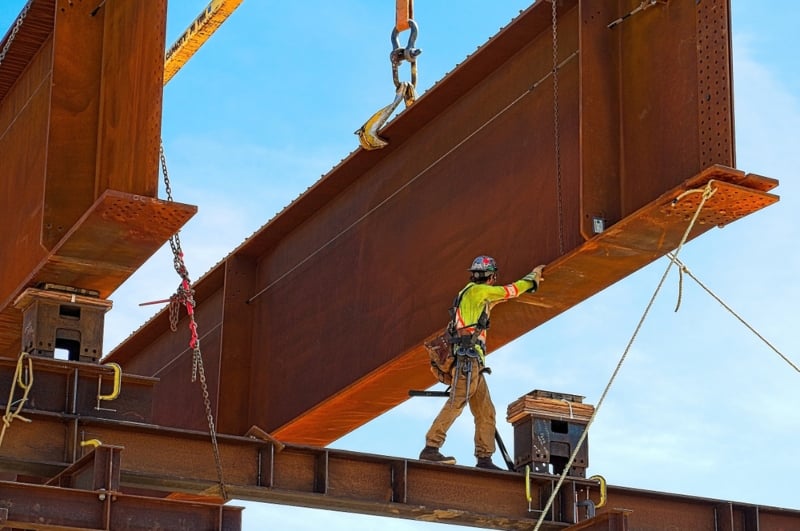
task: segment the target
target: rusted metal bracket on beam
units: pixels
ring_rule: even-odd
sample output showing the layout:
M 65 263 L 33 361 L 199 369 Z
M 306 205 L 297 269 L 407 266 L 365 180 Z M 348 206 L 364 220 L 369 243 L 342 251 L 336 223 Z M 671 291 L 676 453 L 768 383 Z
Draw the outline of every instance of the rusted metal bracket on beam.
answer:
M 565 531 L 628 531 L 628 515 L 632 512 L 624 509 L 612 509 L 607 512 L 566 528 Z
M 241 508 L 196 500 L 191 502 L 129 494 L 121 492 L 121 455 L 123 448 L 118 446 L 101 445 L 41 485 L 12 482 L 0 482 L 0 505 L 4 506 L 0 519 L 4 527 L 31 529 L 59 529 L 103 531 L 122 531 L 128 529 L 202 529 L 226 531 L 238 531 L 241 527 Z
M 87 490 L 120 491 L 120 478 L 121 464 L 120 454 L 123 447 L 115 446 L 106 446 L 100 445 L 45 483 L 47 485 L 70 488 L 81 488 Z
M 131 495 L 118 492 L 107 492 L 2 481 L 0 485 L 0 504 L 4 504 L 7 515 L 3 523 L 4 527 L 35 530 L 68 529 L 72 531 L 122 531 L 130 529 L 200 529 L 234 531 L 241 529 L 241 507 L 226 506 Z

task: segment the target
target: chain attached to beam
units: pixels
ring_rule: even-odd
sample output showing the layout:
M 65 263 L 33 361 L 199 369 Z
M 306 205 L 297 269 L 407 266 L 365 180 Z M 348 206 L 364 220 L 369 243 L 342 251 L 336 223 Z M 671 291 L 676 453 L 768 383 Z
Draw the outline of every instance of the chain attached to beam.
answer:
M 0 54 L 0 64 L 1 66 L 5 58 L 11 45 L 20 29 L 26 16 L 27 15 L 32 2 L 28 1 L 16 21 L 10 33 L 9 37 Z
M 191 334 L 189 346 L 192 350 L 192 382 L 195 382 L 199 373 L 200 381 L 212 445 L 222 498 L 228 500 L 225 484 L 223 477 L 223 472 L 217 437 L 200 347 L 200 339 L 198 334 L 194 311 L 196 306 L 193 296 L 195 292 L 191 287 L 188 271 L 185 265 L 178 231 L 168 240 L 173 254 L 173 265 L 181 280 L 176 292 L 170 299 L 169 308 L 171 331 L 176 332 L 179 319 L 180 305 L 185 306 L 189 320 L 189 327 Z M 162 144 L 160 148 L 160 159 L 167 197 L 167 201 L 172 201 L 171 189 L 164 150 Z
M 558 222 L 559 246 L 559 251 L 561 255 L 565 255 L 564 232 L 563 197 L 562 184 L 562 172 L 560 152 L 560 143 L 558 94 L 559 90 L 558 79 L 558 71 L 559 67 L 558 58 L 558 41 L 557 0 L 551 0 L 552 6 L 552 57 L 553 65 L 552 69 L 553 87 L 553 113 L 555 164 L 556 170 L 556 183 Z

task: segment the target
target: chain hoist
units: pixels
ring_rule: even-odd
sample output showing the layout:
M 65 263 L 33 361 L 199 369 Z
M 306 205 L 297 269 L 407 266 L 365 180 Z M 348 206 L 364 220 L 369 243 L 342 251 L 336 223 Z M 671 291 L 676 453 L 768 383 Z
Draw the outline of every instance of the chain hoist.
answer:
M 190 337 L 189 346 L 192 350 L 192 374 L 191 381 L 195 382 L 199 373 L 202 394 L 212 443 L 212 448 L 222 497 L 227 500 L 227 494 L 223 477 L 223 472 L 217 437 L 206 377 L 205 375 L 195 314 L 194 290 L 192 289 L 188 271 L 185 265 L 178 231 L 168 240 L 173 254 L 173 265 L 181 280 L 176 292 L 169 300 L 169 317 L 171 330 L 175 333 L 179 321 L 180 305 L 185 306 L 189 320 Z M 162 143 L 160 150 L 160 162 L 165 186 L 165 190 L 168 203 L 173 201 L 171 188 L 164 151 Z
M 28 2 L 23 9 L 16 21 L 11 31 L 8 39 L 0 52 L 0 64 L 1 66 L 7 54 L 10 47 L 23 23 L 23 21 L 30 10 L 31 2 Z

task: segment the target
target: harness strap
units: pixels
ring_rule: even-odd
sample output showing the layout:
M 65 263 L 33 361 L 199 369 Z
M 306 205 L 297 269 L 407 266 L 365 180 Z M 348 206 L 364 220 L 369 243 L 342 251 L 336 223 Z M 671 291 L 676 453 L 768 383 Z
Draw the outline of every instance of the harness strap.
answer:
M 488 313 L 484 307 L 476 323 L 463 326 L 460 330 L 472 327 L 476 328 L 471 334 L 460 336 L 456 327 L 456 316 L 463 298 L 467 291 L 476 284 L 472 283 L 461 290 L 454 300 L 453 305 L 450 310 L 451 318 L 448 328 L 450 332 L 450 341 L 465 347 L 471 347 L 477 344 L 480 334 L 485 330 L 489 328 L 489 317 Z M 464 338 L 470 338 L 465 345 Z

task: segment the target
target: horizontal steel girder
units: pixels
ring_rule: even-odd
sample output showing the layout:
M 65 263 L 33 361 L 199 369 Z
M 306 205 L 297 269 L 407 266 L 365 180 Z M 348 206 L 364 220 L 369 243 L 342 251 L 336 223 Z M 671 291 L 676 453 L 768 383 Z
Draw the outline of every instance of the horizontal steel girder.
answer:
M 60 530 L 115 531 L 150 529 L 164 529 L 237 531 L 241 529 L 241 507 L 221 506 L 217 503 L 169 499 L 123 493 L 120 489 L 121 447 L 99 445 L 42 485 L 0 481 L 0 504 L 8 511 L 0 521 L 7 526 L 47 530 L 56 528 Z
M 408 459 L 296 445 L 281 445 L 251 437 L 222 436 L 218 439 L 226 491 L 230 498 L 434 522 L 462 524 L 491 529 L 532 529 L 558 477 L 533 473 L 531 477 L 532 509 L 529 513 L 523 474 L 428 463 Z M 86 511 L 102 505 L 95 487 L 115 484 L 102 467 L 92 467 L 85 456 L 75 466 L 64 460 L 83 439 L 96 438 L 112 449 L 109 462 L 118 448 L 120 494 L 132 489 L 138 492 L 175 492 L 206 496 L 210 503 L 201 504 L 212 512 L 220 491 L 208 434 L 144 424 L 25 411 L 32 423 L 14 423 L 6 434 L 0 464 L 3 471 L 29 477 L 49 478 L 61 474 L 54 484 L 69 485 L 78 480 L 83 490 L 42 486 L 41 496 L 55 503 L 73 504 L 74 511 Z M 699 531 L 742 530 L 777 531 L 800 528 L 800 511 L 608 486 L 607 500 L 595 519 L 588 519 L 585 510 L 573 507 L 574 500 L 600 501 L 600 490 L 595 481 L 581 478 L 567 478 L 541 530 L 550 531 L 560 529 L 625 531 L 625 522 L 633 529 L 653 529 L 654 525 Z M 0 505 L 18 496 L 17 492 L 40 493 L 16 484 L 0 483 Z M 117 507 L 149 508 L 151 502 L 132 495 Z M 27 501 L 23 515 L 35 515 L 43 509 L 33 509 Z M 463 494 L 475 491 L 483 493 L 478 497 Z
M 525 497 L 525 480 L 520 474 L 487 472 L 468 467 L 440 465 L 405 459 L 320 448 L 278 444 L 250 437 L 219 436 L 218 440 L 226 492 L 231 498 L 439 522 L 459 523 L 493 529 L 529 529 L 533 522 Z M 27 477 L 85 477 L 86 464 L 72 467 L 71 472 L 62 472 L 71 465 L 63 458 L 89 451 L 79 445 L 82 440 L 96 439 L 106 446 L 121 448 L 120 490 L 173 492 L 206 495 L 218 500 L 219 482 L 213 461 L 210 437 L 206 433 L 172 429 L 151 425 L 45 412 L 25 411 L 31 423 L 14 422 L 7 432 L 0 457 L 0 469 Z M 569 495 L 559 497 L 543 530 L 562 529 L 576 517 L 570 505 L 576 493 L 595 487 L 594 481 L 571 477 L 563 488 Z M 531 477 L 531 489 L 535 507 L 544 505 L 557 478 L 536 474 Z M 484 493 L 479 501 L 462 495 L 467 485 Z
M 241 529 L 241 507 L 226 506 L 210 503 L 190 502 L 125 494 L 117 491 L 97 491 L 0 481 L 0 501 L 6 514 L 5 519 L 0 517 L 0 523 L 4 528 L 49 531 L 55 529 L 62 531 L 118 531 L 150 529 L 164 529 L 237 531 Z

